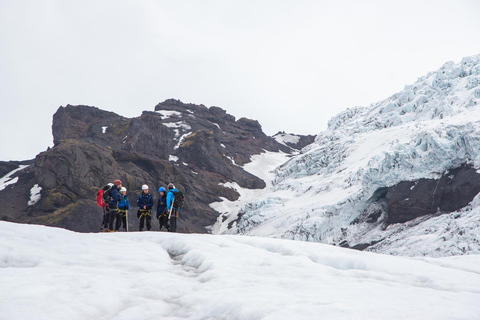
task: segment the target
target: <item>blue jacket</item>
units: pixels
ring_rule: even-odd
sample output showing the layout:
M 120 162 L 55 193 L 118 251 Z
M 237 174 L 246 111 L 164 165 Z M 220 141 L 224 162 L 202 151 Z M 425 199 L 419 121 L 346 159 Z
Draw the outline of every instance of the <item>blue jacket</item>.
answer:
M 154 203 L 152 195 L 150 193 L 146 194 L 145 194 L 142 192 L 138 198 L 137 201 L 137 205 L 141 210 L 145 205 L 147 210 L 152 209 Z
M 118 201 L 122 200 L 121 199 L 121 195 L 117 186 L 114 185 L 111 189 L 110 194 L 111 200 L 109 205 L 111 206 L 109 207 L 114 207 L 114 208 L 118 206 Z
M 167 200 L 167 193 L 165 192 L 163 197 L 161 197 L 158 199 L 157 208 L 157 219 L 161 213 L 162 215 L 167 209 L 167 204 L 166 206 Z
M 118 204 L 118 208 L 122 210 L 128 210 L 129 208 L 129 202 L 128 197 L 126 194 L 125 196 L 121 195 L 121 199 Z
M 174 199 L 174 193 L 178 192 L 178 190 L 176 189 L 172 189 L 167 192 L 167 210 L 170 210 L 172 203 Z M 175 205 L 174 208 L 176 208 Z

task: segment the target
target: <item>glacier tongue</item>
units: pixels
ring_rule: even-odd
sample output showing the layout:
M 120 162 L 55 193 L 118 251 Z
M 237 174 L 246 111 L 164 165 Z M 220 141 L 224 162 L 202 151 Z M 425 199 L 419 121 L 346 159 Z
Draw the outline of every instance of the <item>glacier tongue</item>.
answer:
M 315 143 L 307 147 L 299 154 L 277 168 L 272 186 L 254 201 L 244 205 L 233 233 L 323 242 L 333 244 L 363 245 L 372 251 L 403 255 L 447 255 L 480 252 L 479 236 L 480 230 L 480 201 L 474 200 L 469 207 L 456 212 L 418 218 L 405 224 L 385 225 L 386 212 L 382 212 L 375 222 L 367 222 L 364 215 L 370 210 L 379 210 L 369 200 L 375 192 L 381 188 L 393 186 L 403 181 L 414 181 L 427 178 L 438 179 L 448 170 L 467 164 L 480 167 L 480 55 L 463 59 L 459 64 L 447 63 L 438 70 L 418 79 L 415 83 L 386 99 L 366 107 L 358 107 L 344 111 L 330 121 L 328 129 L 317 136 Z

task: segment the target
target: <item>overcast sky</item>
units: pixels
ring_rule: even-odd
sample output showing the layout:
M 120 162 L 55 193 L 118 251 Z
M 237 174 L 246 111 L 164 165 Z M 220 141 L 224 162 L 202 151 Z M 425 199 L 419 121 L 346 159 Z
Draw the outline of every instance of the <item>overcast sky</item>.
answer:
M 480 1 L 405 1 L 248 1 L 197 1 L 99 1 L 48 1 L 0 0 L 0 160 L 30 159 L 52 144 L 51 127 L 52 115 L 59 106 L 69 104 L 91 105 L 130 117 L 141 115 L 142 110 L 152 110 L 157 103 L 169 98 L 210 106 L 219 106 L 238 118 L 243 116 L 259 120 L 267 134 L 283 131 L 306 134 L 315 134 L 325 129 L 329 119 L 340 111 L 350 107 L 369 104 L 389 96 L 428 72 L 436 70 L 447 61 L 459 62 L 462 57 L 480 53 Z

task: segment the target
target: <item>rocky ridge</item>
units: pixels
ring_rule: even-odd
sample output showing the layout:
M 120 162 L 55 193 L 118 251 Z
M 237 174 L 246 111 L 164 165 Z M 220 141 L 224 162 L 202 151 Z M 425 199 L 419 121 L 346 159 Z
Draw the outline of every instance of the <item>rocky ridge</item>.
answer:
M 209 205 L 222 197 L 231 200 L 238 199 L 238 193 L 222 184 L 236 181 L 241 187 L 254 189 L 266 187 L 263 180 L 243 170 L 242 165 L 249 162 L 251 156 L 266 151 L 291 153 L 292 149 L 265 135 L 258 121 L 242 118 L 237 120 L 221 108 L 192 104 L 186 104 L 178 100 L 170 99 L 158 104 L 153 112 L 145 111 L 140 116 L 131 119 L 93 107 L 68 105 L 57 110 L 53 117 L 52 132 L 55 146 L 42 153 L 19 170 L 15 171 L 10 178 L 17 180 L 0 191 L 0 219 L 15 222 L 41 224 L 61 227 L 76 231 L 89 232 L 99 230 L 102 210 L 95 205 L 95 193 L 101 187 L 117 178 L 121 179 L 128 190 L 128 195 L 134 212 L 136 199 L 142 184 L 149 184 L 156 200 L 158 187 L 173 182 L 186 194 L 187 199 L 179 227 L 181 232 L 207 232 L 206 227 L 214 223 L 218 215 Z M 1 176 L 7 175 L 19 167 L 20 163 L 1 162 L 0 167 Z M 131 227 L 135 229 L 137 221 L 133 217 L 130 222 Z

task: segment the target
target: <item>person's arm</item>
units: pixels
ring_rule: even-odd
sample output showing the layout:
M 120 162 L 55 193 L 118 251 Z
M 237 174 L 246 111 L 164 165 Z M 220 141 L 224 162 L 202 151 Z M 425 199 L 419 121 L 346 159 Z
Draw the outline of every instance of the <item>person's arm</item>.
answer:
M 112 189 L 110 195 L 114 202 L 117 202 L 121 200 L 121 197 L 120 199 L 119 194 L 117 190 L 116 189 Z
M 162 213 L 161 210 L 161 198 L 159 198 L 157 202 L 157 207 L 156 211 L 157 213 L 157 217 Z
M 167 210 L 170 210 L 172 204 L 173 198 L 173 194 L 172 192 L 168 192 L 167 195 L 167 202 L 166 200 L 167 204 L 166 202 L 167 206 Z
M 140 208 L 142 208 L 141 200 L 142 196 L 140 195 L 137 200 L 137 206 Z
M 153 198 L 154 197 L 150 195 L 148 202 L 146 204 L 146 209 L 148 210 L 152 209 L 154 203 Z
M 129 201 L 128 196 L 125 196 L 125 210 L 128 210 L 129 208 Z

